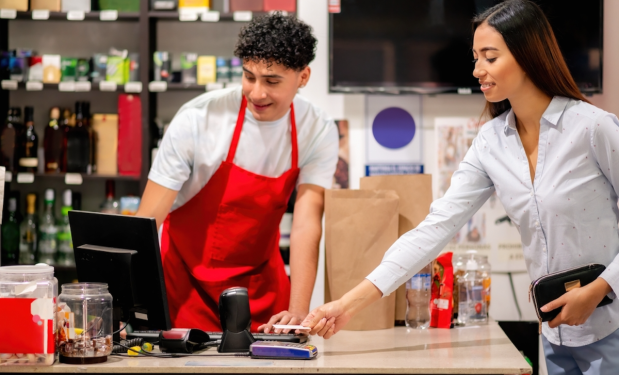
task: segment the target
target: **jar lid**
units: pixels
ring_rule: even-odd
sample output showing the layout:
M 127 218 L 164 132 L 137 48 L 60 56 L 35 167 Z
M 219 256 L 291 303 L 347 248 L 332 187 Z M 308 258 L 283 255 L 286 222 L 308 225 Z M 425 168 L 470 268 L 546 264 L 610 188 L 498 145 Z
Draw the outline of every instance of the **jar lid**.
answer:
M 48 265 L 44 263 L 40 263 L 35 265 L 28 265 L 6 266 L 0 267 L 0 274 L 8 275 L 10 274 L 14 275 L 15 274 L 49 274 L 54 272 L 54 267 Z
M 108 287 L 108 283 L 97 283 L 91 282 L 93 283 L 70 283 L 61 285 L 62 293 L 69 293 L 90 292 L 107 292 Z

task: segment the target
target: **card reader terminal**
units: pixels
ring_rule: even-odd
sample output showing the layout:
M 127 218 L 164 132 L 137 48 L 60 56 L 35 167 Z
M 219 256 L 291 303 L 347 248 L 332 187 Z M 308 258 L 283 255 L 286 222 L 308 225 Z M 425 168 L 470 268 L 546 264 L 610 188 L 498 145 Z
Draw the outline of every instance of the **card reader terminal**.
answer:
M 257 341 L 250 345 L 251 358 L 260 359 L 306 359 L 304 360 L 316 358 L 317 354 L 317 348 L 313 345 L 287 342 L 267 341 Z

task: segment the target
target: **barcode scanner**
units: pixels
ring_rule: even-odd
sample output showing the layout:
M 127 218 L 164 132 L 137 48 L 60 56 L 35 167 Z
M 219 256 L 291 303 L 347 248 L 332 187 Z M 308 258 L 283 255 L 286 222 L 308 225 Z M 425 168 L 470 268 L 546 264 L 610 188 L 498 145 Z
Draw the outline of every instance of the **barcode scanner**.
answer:
M 218 348 L 218 352 L 222 353 L 249 352 L 250 345 L 256 341 L 250 332 L 251 320 L 248 293 L 247 289 L 243 287 L 235 287 L 224 290 L 221 294 L 219 300 L 219 305 L 220 321 L 223 332 L 221 342 Z

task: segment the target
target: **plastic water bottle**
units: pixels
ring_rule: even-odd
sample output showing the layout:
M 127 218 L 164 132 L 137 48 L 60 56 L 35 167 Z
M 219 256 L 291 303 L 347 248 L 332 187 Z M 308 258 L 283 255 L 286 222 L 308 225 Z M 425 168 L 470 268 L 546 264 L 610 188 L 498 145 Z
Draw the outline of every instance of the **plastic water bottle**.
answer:
M 407 310 L 405 322 L 408 327 L 420 329 L 424 329 L 428 328 L 430 319 L 430 305 L 432 274 L 432 264 L 429 264 L 421 270 L 409 280 L 406 283 Z
M 488 319 L 487 310 L 487 303 L 485 298 L 484 285 L 484 279 L 479 269 L 479 265 L 475 256 L 471 256 L 466 263 L 466 272 L 458 281 L 459 300 L 458 307 L 458 320 L 460 324 L 467 325 L 486 324 Z

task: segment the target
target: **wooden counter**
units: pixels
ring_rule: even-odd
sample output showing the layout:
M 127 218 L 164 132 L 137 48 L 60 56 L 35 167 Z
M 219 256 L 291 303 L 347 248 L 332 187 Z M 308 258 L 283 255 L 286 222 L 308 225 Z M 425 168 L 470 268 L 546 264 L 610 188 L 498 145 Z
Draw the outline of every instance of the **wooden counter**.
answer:
M 236 357 L 191 357 L 168 359 L 110 357 L 107 363 L 85 366 L 57 364 L 51 367 L 26 367 L 14 366 L 0 367 L 0 372 L 77 373 L 249 373 L 280 373 L 391 374 L 526 374 L 531 372 L 531 368 L 496 323 L 492 322 L 485 326 L 450 329 L 411 330 L 403 327 L 387 330 L 358 332 L 342 331 L 329 340 L 313 337 L 310 342 L 318 347 L 318 359 L 295 361 L 273 360 L 258 360 Z M 215 348 L 201 352 L 205 355 L 217 354 Z

